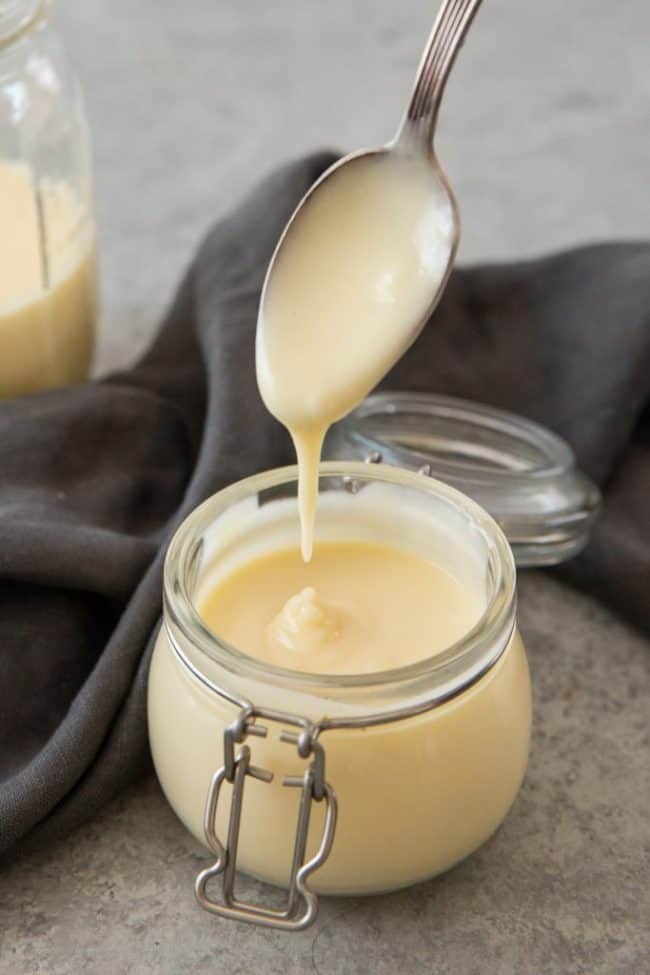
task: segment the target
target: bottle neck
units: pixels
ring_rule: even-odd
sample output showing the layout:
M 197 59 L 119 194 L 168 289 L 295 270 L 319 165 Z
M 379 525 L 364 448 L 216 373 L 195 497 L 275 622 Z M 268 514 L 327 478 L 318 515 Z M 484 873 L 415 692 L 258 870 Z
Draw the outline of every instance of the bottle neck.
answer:
M 31 31 L 46 16 L 51 0 L 0 0 L 0 51 L 12 44 Z

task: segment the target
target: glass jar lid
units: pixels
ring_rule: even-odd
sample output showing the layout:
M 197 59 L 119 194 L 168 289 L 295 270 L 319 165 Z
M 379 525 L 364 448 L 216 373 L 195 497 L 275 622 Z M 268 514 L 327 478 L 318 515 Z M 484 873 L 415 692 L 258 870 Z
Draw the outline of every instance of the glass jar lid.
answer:
M 576 555 L 586 544 L 600 506 L 600 492 L 594 483 L 577 468 L 574 453 L 563 439 L 537 423 L 507 411 L 461 399 L 424 393 L 374 393 L 346 418 L 331 429 L 325 444 L 323 458 L 380 462 L 430 475 L 459 489 L 486 509 L 501 527 L 509 541 L 519 566 L 556 565 Z

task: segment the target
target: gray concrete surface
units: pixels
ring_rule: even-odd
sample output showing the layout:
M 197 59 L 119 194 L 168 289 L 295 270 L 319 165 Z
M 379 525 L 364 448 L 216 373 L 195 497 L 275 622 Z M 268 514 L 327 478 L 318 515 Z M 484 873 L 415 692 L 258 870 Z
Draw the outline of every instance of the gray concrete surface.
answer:
M 530 770 L 521 795 L 502 829 L 479 853 L 442 879 L 385 898 L 325 901 L 315 928 L 290 937 L 221 923 L 195 908 L 190 887 L 202 854 L 172 815 L 153 779 L 131 790 L 75 835 L 5 869 L 0 876 L 0 975 L 250 973 L 264 975 L 433 973 L 441 975 L 644 975 L 650 971 L 650 740 L 650 656 L 648 642 L 591 600 L 537 572 L 521 582 L 521 625 L 529 647 L 535 698 L 535 726 Z M 104 326 L 97 371 L 129 364 L 146 343 L 200 234 L 271 164 L 320 145 L 358 146 L 388 137 L 399 115 L 435 5 L 416 0 L 355 0 L 351 3 L 196 0 L 68 0 L 59 10 L 61 27 L 84 81 L 95 136 L 104 302 Z M 463 259 L 494 259 L 534 253 L 594 238 L 649 235 L 648 179 L 650 71 L 647 55 L 650 8 L 644 0 L 580 0 L 522 4 L 512 0 L 488 0 L 451 80 L 440 132 L 439 152 L 460 197 L 464 218 Z M 256 885 L 242 879 L 244 893 Z

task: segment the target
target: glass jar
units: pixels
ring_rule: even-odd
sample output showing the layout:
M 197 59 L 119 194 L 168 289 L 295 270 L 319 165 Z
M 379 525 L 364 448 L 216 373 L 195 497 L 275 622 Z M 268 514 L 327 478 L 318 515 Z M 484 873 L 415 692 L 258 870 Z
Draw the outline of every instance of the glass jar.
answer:
M 93 352 L 96 315 L 95 230 L 93 208 L 90 142 L 79 84 L 48 21 L 48 0 L 0 0 L 0 239 L 0 397 L 11 397 L 82 381 L 88 374 Z
M 457 643 L 431 658 L 394 670 L 362 675 L 326 676 L 292 671 L 265 664 L 224 643 L 203 624 L 196 607 L 219 573 L 226 574 L 266 551 L 299 543 L 295 467 L 269 471 L 227 487 L 197 508 L 178 529 L 167 554 L 164 583 L 164 615 L 149 674 L 149 733 L 155 768 L 168 800 L 187 828 L 216 854 L 216 862 L 198 875 L 195 891 L 202 906 L 219 915 L 292 929 L 308 926 L 316 912 L 316 893 L 352 895 L 376 893 L 416 883 L 450 868 L 482 844 L 501 823 L 517 794 L 527 765 L 531 716 L 530 684 L 524 648 L 515 626 L 515 566 L 508 542 L 492 518 L 462 493 L 427 476 L 390 467 L 344 462 L 322 464 L 316 541 L 369 540 L 396 545 L 428 558 L 483 595 L 482 619 Z M 279 911 L 238 901 L 233 890 L 235 868 L 290 891 L 286 909 Z M 214 898 L 208 881 L 221 874 L 221 898 Z

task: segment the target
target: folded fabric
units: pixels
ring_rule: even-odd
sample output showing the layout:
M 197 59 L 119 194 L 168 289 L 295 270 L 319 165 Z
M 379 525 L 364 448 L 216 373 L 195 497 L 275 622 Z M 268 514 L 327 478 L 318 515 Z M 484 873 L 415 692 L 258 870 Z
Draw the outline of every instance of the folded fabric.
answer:
M 262 405 L 254 378 L 254 339 L 257 307 L 265 270 L 278 237 L 297 201 L 333 157 L 324 153 L 285 168 L 268 179 L 204 240 L 150 351 L 132 370 L 81 387 L 0 404 L 0 853 L 63 832 L 80 823 L 148 767 L 145 690 L 150 651 L 161 613 L 162 564 L 166 543 L 181 520 L 199 502 L 228 483 L 259 470 L 293 461 L 289 438 Z M 591 247 L 541 260 L 456 271 L 430 325 L 385 382 L 390 388 L 433 390 L 504 406 L 545 423 L 570 440 L 580 463 L 605 489 L 605 510 L 590 547 L 566 572 L 639 624 L 650 629 L 650 519 L 645 508 L 650 482 L 650 244 L 623 244 Z

